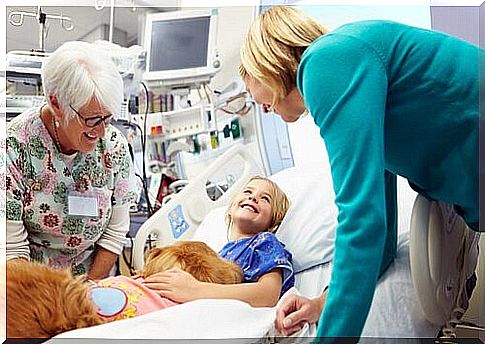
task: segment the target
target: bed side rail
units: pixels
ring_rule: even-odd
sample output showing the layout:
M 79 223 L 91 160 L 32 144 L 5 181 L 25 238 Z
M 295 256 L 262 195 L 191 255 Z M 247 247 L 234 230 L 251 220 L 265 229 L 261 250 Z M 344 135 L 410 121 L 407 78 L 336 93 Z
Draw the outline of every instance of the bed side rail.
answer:
M 236 145 L 225 152 L 214 161 L 208 168 L 195 178 L 190 181 L 180 192 L 176 194 L 141 226 L 135 238 L 133 249 L 134 264 L 136 269 L 142 269 L 144 264 L 144 252 L 147 240 L 150 234 L 157 236 L 156 246 L 165 246 L 177 240 L 190 240 L 203 219 L 212 209 L 227 205 L 233 196 L 252 175 L 263 174 L 262 169 L 245 146 L 241 145 Z M 239 163 L 241 170 L 238 177 L 222 196 L 214 201 L 207 194 L 206 185 L 213 175 L 220 172 L 226 166 L 234 162 Z

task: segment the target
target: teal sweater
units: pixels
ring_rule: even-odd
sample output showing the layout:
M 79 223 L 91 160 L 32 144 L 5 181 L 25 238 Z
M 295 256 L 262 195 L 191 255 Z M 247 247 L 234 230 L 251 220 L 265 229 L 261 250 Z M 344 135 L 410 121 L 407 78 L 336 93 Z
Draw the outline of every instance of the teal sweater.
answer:
M 386 21 L 365 21 L 345 25 L 317 39 L 304 53 L 297 74 L 297 86 L 324 140 L 328 152 L 339 214 L 335 246 L 334 267 L 325 308 L 319 322 L 318 336 L 335 337 L 360 335 L 370 307 L 379 274 L 392 262 L 396 249 L 396 190 L 395 175 L 403 176 L 428 197 L 456 205 L 468 223 L 478 223 L 478 57 L 483 51 L 468 43 L 444 34 Z

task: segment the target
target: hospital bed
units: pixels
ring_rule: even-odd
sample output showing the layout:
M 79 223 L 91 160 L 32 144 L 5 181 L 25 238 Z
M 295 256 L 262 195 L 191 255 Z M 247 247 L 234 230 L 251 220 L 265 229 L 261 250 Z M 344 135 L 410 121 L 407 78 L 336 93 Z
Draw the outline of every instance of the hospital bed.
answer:
M 142 268 L 144 261 L 144 253 L 148 237 L 153 236 L 159 245 L 166 245 L 176 240 L 197 240 L 204 241 L 217 251 L 227 242 L 227 236 L 224 218 L 226 208 L 232 197 L 253 174 L 262 174 L 261 170 L 243 146 L 235 146 L 222 155 L 218 160 L 177 194 L 141 227 L 136 237 L 133 254 L 136 268 Z M 419 289 L 414 289 L 409 260 L 410 240 L 409 228 L 413 202 L 415 207 L 412 222 L 417 231 L 428 233 L 430 208 L 427 201 L 419 198 L 415 204 L 416 194 L 404 184 L 400 184 L 401 189 L 398 202 L 400 215 L 398 249 L 395 261 L 379 281 L 371 308 L 362 336 L 371 338 L 375 337 L 390 338 L 436 337 L 443 323 L 448 320 L 440 316 L 446 312 L 439 308 L 446 298 L 431 302 L 440 283 L 432 268 L 425 268 L 421 276 L 416 277 Z M 277 235 L 293 255 L 296 275 L 296 286 L 285 294 L 283 298 L 292 293 L 298 293 L 308 297 L 319 295 L 329 282 L 331 272 L 337 210 L 335 206 L 329 169 L 324 166 L 308 166 L 304 168 L 293 167 L 271 176 L 289 197 L 291 205 Z M 65 338 L 152 339 L 217 339 L 226 338 L 243 342 L 268 342 L 278 336 L 273 326 L 276 308 L 254 308 L 245 303 L 234 300 L 197 300 L 135 318 L 68 332 L 54 338 L 51 342 L 61 342 Z M 235 183 L 215 202 L 208 197 L 205 187 L 215 173 L 224 173 L 225 167 L 233 165 L 236 159 L 240 165 L 240 173 Z M 420 264 L 428 267 L 430 258 L 428 250 L 421 251 L 427 239 L 412 232 L 411 237 L 417 249 L 411 249 L 415 271 Z M 308 325 L 289 339 L 276 338 L 282 342 L 294 342 L 297 337 L 315 336 L 316 328 Z M 436 268 L 442 258 L 435 255 L 433 263 Z M 423 310 L 423 295 L 429 299 Z

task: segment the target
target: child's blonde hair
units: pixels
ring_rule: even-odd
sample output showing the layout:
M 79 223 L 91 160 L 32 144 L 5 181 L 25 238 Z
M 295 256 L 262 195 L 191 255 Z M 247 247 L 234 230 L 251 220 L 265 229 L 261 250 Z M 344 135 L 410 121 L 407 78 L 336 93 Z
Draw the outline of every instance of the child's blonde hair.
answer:
M 271 200 L 270 204 L 273 212 L 272 217 L 271 223 L 267 231 L 272 233 L 276 232 L 288 210 L 289 206 L 289 201 L 286 195 L 276 183 L 267 178 L 259 176 L 252 176 L 249 180 L 244 187 L 246 187 L 251 181 L 256 180 L 261 180 L 267 183 L 270 187 L 270 192 Z M 226 212 L 226 223 L 229 228 L 232 224 L 231 211 L 232 206 L 234 203 L 234 198 L 228 208 Z
M 284 6 L 274 6 L 261 14 L 252 24 L 240 49 L 241 62 L 239 68 L 240 75 L 243 79 L 249 76 L 254 78 L 261 83 L 269 87 L 273 93 L 272 107 L 277 105 L 279 101 L 289 94 L 296 84 L 296 74 L 301 57 L 306 49 L 313 41 L 328 32 L 323 26 L 302 11 L 292 7 Z

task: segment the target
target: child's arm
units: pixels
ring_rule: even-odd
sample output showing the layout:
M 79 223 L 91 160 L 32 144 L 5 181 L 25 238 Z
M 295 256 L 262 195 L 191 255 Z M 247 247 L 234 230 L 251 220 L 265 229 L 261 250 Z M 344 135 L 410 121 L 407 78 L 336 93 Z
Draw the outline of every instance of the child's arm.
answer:
M 158 273 L 146 278 L 144 283 L 147 287 L 160 293 L 161 296 L 166 297 L 177 302 L 185 302 L 200 299 L 236 299 L 246 302 L 255 307 L 271 307 L 275 306 L 280 296 L 282 285 L 282 274 L 280 269 L 274 269 L 260 277 L 257 282 L 237 284 L 228 284 L 230 285 L 201 282 L 197 280 L 190 274 L 177 268 L 173 268 L 163 273 Z

